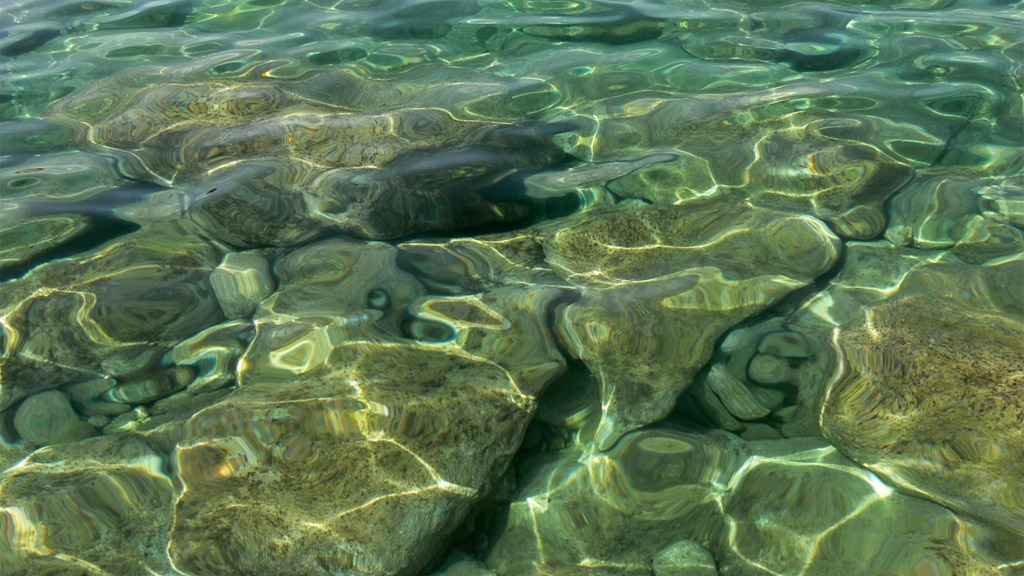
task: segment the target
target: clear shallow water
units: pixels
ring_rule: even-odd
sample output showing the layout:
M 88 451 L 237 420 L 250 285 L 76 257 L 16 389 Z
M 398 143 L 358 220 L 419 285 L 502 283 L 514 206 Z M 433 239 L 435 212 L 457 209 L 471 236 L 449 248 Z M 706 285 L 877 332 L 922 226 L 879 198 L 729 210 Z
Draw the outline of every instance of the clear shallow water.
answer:
M 0 13 L 0 470 L 0 565 L 4 574 L 887 575 L 1017 574 L 1024 563 L 1024 264 L 1024 131 L 1020 83 L 1024 46 L 1020 3 L 915 1 L 901 3 L 477 2 L 6 2 Z

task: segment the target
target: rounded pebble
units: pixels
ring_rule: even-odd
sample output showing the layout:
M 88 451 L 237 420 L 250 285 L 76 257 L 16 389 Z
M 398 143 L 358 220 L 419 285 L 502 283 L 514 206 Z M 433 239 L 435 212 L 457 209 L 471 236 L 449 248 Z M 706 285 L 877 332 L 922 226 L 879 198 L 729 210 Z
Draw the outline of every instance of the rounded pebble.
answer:
M 760 384 L 779 384 L 791 381 L 793 378 L 793 370 L 786 359 L 780 357 L 775 355 L 762 353 L 754 356 L 748 365 L 747 374 L 751 380 Z
M 26 442 L 39 445 L 47 445 L 78 441 L 96 435 L 96 429 L 86 422 L 81 420 L 74 411 L 66 395 L 56 390 L 49 390 L 26 398 L 15 412 L 14 425 L 16 431 Z
M 252 316 L 259 303 L 273 292 L 276 286 L 265 257 L 255 252 L 233 252 L 225 255 L 223 261 L 210 275 L 210 283 L 226 318 L 244 318 Z
M 718 576 L 718 572 L 714 558 L 711 553 L 692 540 L 682 540 L 668 546 L 657 553 L 653 560 L 653 565 L 655 576 Z

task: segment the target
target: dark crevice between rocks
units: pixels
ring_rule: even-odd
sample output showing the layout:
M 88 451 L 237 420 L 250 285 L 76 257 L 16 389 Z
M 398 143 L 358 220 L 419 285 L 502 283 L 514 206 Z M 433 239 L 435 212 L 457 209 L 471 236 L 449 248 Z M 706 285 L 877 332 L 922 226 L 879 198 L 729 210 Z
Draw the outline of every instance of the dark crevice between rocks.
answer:
M 825 290 L 845 267 L 848 255 L 844 242 L 835 265 L 828 271 L 804 287 L 791 292 L 774 305 L 736 324 L 719 336 L 715 343 L 713 356 L 693 378 L 693 384 L 678 397 L 672 412 L 660 422 L 692 428 L 698 433 L 721 429 L 710 417 L 706 415 L 693 394 L 695 384 L 705 379 L 712 366 L 723 359 L 722 345 L 725 339 L 735 331 L 752 327 L 777 318 L 787 318 L 800 309 L 812 298 Z M 786 404 L 795 404 L 800 390 L 794 389 L 786 398 Z M 765 418 L 743 422 L 759 422 L 774 425 L 771 413 Z
M 724 338 L 733 330 L 758 324 L 773 318 L 789 316 L 799 309 L 811 298 L 825 290 L 841 272 L 845 267 L 848 255 L 845 240 L 841 245 L 836 262 L 828 271 L 816 278 L 806 286 L 796 289 L 785 296 L 773 305 L 759 313 L 745 319 L 722 335 L 716 343 L 716 351 Z
M 9 444 L 18 443 L 21 439 L 14 426 L 14 417 L 20 402 L 1 412 L 0 413 L 0 441 Z
M 451 230 L 422 232 L 394 239 L 392 243 L 396 245 L 414 239 L 441 239 L 462 238 L 505 233 L 523 229 L 547 221 L 569 216 L 580 208 L 580 200 L 578 195 L 572 194 L 551 198 L 539 199 L 531 198 L 526 195 L 525 179 L 535 174 L 570 165 L 567 161 L 536 171 L 520 171 L 507 176 L 496 183 L 480 188 L 476 193 L 487 201 L 520 205 L 526 209 L 526 215 L 520 219 L 487 223 L 480 225 L 470 224 L 465 227 Z
M 549 452 L 555 452 L 572 445 L 573 431 L 560 426 L 542 423 L 533 418 L 525 431 L 522 444 L 511 460 L 503 475 L 496 481 L 490 492 L 471 509 L 464 522 L 453 531 L 450 543 L 429 566 L 418 574 L 428 576 L 443 568 L 454 557 L 462 555 L 484 563 L 507 523 L 510 507 L 520 487 L 529 479 L 523 472 L 530 460 Z M 570 388 L 580 388 L 569 393 L 586 394 L 591 373 L 582 361 L 568 359 L 566 372 L 550 384 L 538 400 L 538 407 L 545 403 L 545 396 Z M 562 402 L 565 398 L 556 398 L 554 402 Z

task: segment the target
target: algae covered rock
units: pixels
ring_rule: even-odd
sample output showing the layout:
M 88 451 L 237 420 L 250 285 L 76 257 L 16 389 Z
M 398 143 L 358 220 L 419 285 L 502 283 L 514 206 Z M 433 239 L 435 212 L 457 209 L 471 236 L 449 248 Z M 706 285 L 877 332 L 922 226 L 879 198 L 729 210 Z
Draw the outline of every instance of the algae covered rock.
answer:
M 429 561 L 475 499 L 484 494 L 515 452 L 531 411 L 530 399 L 518 393 L 515 381 L 497 364 L 423 345 L 350 343 L 331 350 L 331 370 L 296 380 L 293 386 L 246 384 L 224 402 L 204 410 L 190 421 L 177 455 L 186 492 L 177 504 L 170 553 L 176 565 L 198 574 L 214 573 L 228 561 L 237 568 L 271 574 L 318 574 L 344 570 L 370 574 L 409 572 Z M 264 555 L 268 548 L 276 551 L 272 560 Z M 246 527 L 262 525 L 256 533 Z
M 733 325 L 765 308 L 829 270 L 839 258 L 839 240 L 817 219 L 763 209 L 712 202 L 699 205 L 673 206 L 622 204 L 610 209 L 587 211 L 551 234 L 543 243 L 548 264 L 568 281 L 580 287 L 581 299 L 559 309 L 555 325 L 562 343 L 572 355 L 583 360 L 600 381 L 604 414 L 596 440 L 598 447 L 607 448 L 623 433 L 667 416 L 677 397 L 711 356 L 715 340 Z
M 911 295 L 870 307 L 859 325 L 840 334 L 838 343 L 845 360 L 845 372 L 827 389 L 821 412 L 822 432 L 845 454 L 872 470 L 899 489 L 1019 533 L 1024 519 L 1024 490 L 1019 481 L 1024 474 L 1024 362 L 1024 327 L 1017 317 L 1004 316 L 997 311 L 965 307 L 935 295 Z
M 772 432 L 762 425 L 767 425 L 786 438 L 821 435 L 820 408 L 830 386 L 842 371 L 845 361 L 835 343 L 837 336 L 864 324 L 864 310 L 909 295 L 941 294 L 944 302 L 966 313 L 977 309 L 1009 319 L 1024 314 L 1024 285 L 1017 280 L 1024 269 L 1019 256 L 995 259 L 983 265 L 967 265 L 951 253 L 930 252 L 895 246 L 885 240 L 870 242 L 847 242 L 843 267 L 822 290 L 809 295 L 802 301 L 790 300 L 758 321 L 732 330 L 721 340 L 708 369 L 701 372 L 678 405 L 679 413 L 697 423 L 727 429 L 745 437 Z

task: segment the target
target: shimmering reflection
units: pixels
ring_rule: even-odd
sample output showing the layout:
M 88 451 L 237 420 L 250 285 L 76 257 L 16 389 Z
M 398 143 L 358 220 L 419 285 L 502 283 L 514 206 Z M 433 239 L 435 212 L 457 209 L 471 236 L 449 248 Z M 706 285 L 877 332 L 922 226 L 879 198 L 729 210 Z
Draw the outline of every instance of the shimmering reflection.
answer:
M 881 573 L 894 567 L 907 575 L 934 568 L 939 574 L 984 573 L 989 564 L 1020 553 L 1020 543 L 1007 533 L 966 522 L 943 507 L 896 493 L 877 477 L 842 457 L 834 448 L 816 440 L 744 442 L 727 434 L 696 435 L 668 430 L 632 432 L 607 453 L 589 455 L 573 449 L 536 456 L 529 464 L 532 480 L 517 491 L 500 537 L 486 557 L 486 565 L 501 574 L 593 573 L 594 567 L 617 567 L 619 573 L 639 573 L 665 561 L 666 552 L 687 542 L 704 543 L 721 572 L 826 575 L 852 565 L 863 566 L 863 573 Z M 692 568 L 707 561 L 699 554 L 678 562 Z
M 140 440 L 105 436 L 88 441 L 40 450 L 22 462 L 6 471 L 0 486 L 3 506 L 0 510 L 0 524 L 3 528 L 5 546 L 0 547 L 0 558 L 13 573 L 31 573 L 32 558 L 49 557 L 48 570 L 71 571 L 83 565 L 114 572 L 170 572 L 170 565 L 157 543 L 166 541 L 174 489 L 161 455 Z
M 797 3 L 756 0 L 5 0 L 0 15 L 0 573 L 11 574 L 350 576 L 1010 575 L 1022 571 L 1024 381 L 1024 111 L 1019 3 L 996 0 L 821 0 Z

